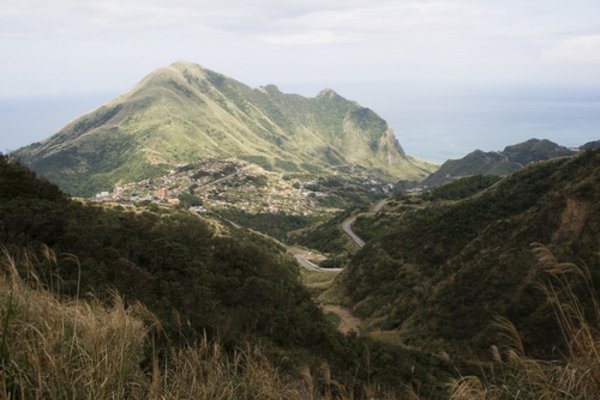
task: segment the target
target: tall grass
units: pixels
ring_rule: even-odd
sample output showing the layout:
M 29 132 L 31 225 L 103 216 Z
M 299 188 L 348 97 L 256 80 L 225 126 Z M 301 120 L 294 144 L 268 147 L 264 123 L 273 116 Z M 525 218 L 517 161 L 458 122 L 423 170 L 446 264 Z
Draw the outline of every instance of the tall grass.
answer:
M 5 253 L 2 263 L 3 273 L 0 277 L 0 293 L 1 337 L 0 364 L 2 371 L 0 378 L 0 398 L 38 399 L 59 399 L 70 398 L 87 399 L 134 398 L 142 396 L 144 375 L 140 368 L 148 328 L 136 314 L 144 309 L 139 304 L 126 309 L 119 295 L 113 295 L 111 307 L 102 306 L 95 298 L 85 301 L 59 301 L 56 296 L 44 289 L 34 280 L 22 281 L 16 269 L 33 271 L 32 265 L 16 265 L 14 259 Z
M 42 285 L 34 273 L 36 263 L 51 264 L 56 262 L 56 257 L 49 248 L 44 250 L 42 260 L 28 254 L 17 261 L 5 251 L 0 262 L 0 400 L 9 399 L 92 399 L 97 400 L 120 399 L 201 399 L 211 400 L 238 399 L 280 399 L 301 400 L 373 398 L 396 399 L 396 395 L 374 385 L 349 389 L 333 380 L 327 364 L 312 370 L 305 365 L 290 373 L 282 373 L 265 355 L 260 347 L 249 345 L 233 353 L 224 351 L 218 342 L 204 340 L 193 345 L 163 349 L 160 358 L 153 345 L 155 333 L 160 333 L 160 323 L 155 316 L 140 304 L 126 306 L 120 296 L 114 293 L 107 303 L 94 298 L 69 300 L 61 299 Z M 52 285 L 57 288 L 60 283 L 55 276 Z
M 564 353 L 560 360 L 546 361 L 535 359 L 526 355 L 521 339 L 514 325 L 506 318 L 498 318 L 497 325 L 504 339 L 503 348 L 492 347 L 492 354 L 495 361 L 491 374 L 482 379 L 474 376 L 467 376 L 455 381 L 451 385 L 451 399 L 456 400 L 487 399 L 542 399 L 546 400 L 573 399 L 600 399 L 600 333 L 597 329 L 600 325 L 600 311 L 591 282 L 590 272 L 571 263 L 560 263 L 547 248 L 539 244 L 533 244 L 532 249 L 538 260 L 541 273 L 541 279 L 538 286 L 551 306 L 558 326 L 563 337 Z
M 17 261 L 5 252 L 0 263 L 0 399 L 153 399 L 282 399 L 299 400 L 376 398 L 381 399 L 418 399 L 414 392 L 397 390 L 393 393 L 380 388 L 376 384 L 358 388 L 341 385 L 333 379 L 327 364 L 312 370 L 305 365 L 294 372 L 282 373 L 258 346 L 249 345 L 233 353 L 224 351 L 219 343 L 207 340 L 185 347 L 173 347 L 161 352 L 161 358 L 153 349 L 153 334 L 161 330 L 157 318 L 140 304 L 126 305 L 116 292 L 107 303 L 91 298 L 71 300 L 60 299 L 41 285 L 33 272 L 37 260 L 32 256 L 22 257 Z M 451 384 L 450 399 L 600 399 L 600 336 L 597 330 L 600 314 L 588 271 L 571 264 L 561 263 L 543 246 L 535 245 L 533 250 L 538 257 L 543 278 L 540 287 L 552 308 L 564 339 L 564 358 L 553 361 L 537 360 L 527 355 L 516 328 L 507 319 L 499 318 L 497 324 L 504 337 L 503 346 L 491 348 L 494 362 L 488 374 L 464 377 Z M 48 249 L 40 262 L 51 263 L 57 259 Z

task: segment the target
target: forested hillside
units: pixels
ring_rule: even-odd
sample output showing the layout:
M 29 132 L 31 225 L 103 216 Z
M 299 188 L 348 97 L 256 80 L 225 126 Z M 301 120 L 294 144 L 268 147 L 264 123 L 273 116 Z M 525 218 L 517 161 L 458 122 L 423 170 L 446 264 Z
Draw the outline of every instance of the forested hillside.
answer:
M 205 332 L 226 342 L 236 342 L 248 334 L 257 334 L 282 344 L 318 343 L 328 331 L 320 313 L 296 279 L 297 268 L 285 252 L 268 241 L 221 225 L 218 220 L 202 219 L 195 215 L 165 210 L 152 211 L 140 209 L 108 208 L 84 205 L 67 199 L 55 186 L 36 179 L 34 174 L 2 159 L 0 219 L 0 242 L 12 249 L 27 248 L 35 250 L 47 245 L 59 255 L 56 265 L 38 273 L 49 283 L 55 274 L 61 276 L 60 293 L 73 295 L 90 291 L 98 296 L 104 296 L 110 288 L 116 289 L 127 301 L 140 300 L 159 315 L 169 332 L 179 332 L 189 339 Z
M 304 379 L 298 371 L 312 371 L 316 379 L 327 371 L 328 380 L 311 383 L 310 391 L 319 396 L 333 390 L 337 398 L 352 398 L 370 393 L 401 393 L 413 387 L 438 397 L 446 392 L 445 386 L 453 371 L 446 361 L 426 352 L 381 344 L 365 338 L 341 335 L 315 304 L 298 278 L 298 267 L 282 247 L 267 239 L 233 227 L 215 218 L 202 218 L 194 214 L 153 206 L 143 207 L 104 206 L 84 204 L 73 200 L 26 168 L 0 157 L 0 242 L 13 260 L 5 265 L 14 265 L 23 279 L 41 287 L 62 299 L 78 299 L 108 306 L 121 297 L 125 309 L 140 303 L 156 316 L 153 325 L 160 327 L 153 340 L 153 349 L 160 362 L 167 362 L 170 351 L 186 351 L 186 346 L 207 340 L 219 343 L 223 350 L 223 361 L 215 360 L 215 366 L 224 366 L 237 350 L 258 345 L 273 367 L 300 382 Z M 142 359 L 142 373 L 152 374 L 152 362 L 147 351 Z M 7 298 L 1 315 L 12 315 L 12 301 Z M 45 316 L 36 314 L 32 296 L 31 308 L 36 325 Z M 184 366 L 194 359 L 178 358 Z M 89 314 L 90 319 L 102 317 Z M 102 343 L 112 349 L 112 343 Z
M 446 161 L 441 167 L 422 182 L 422 187 L 431 188 L 440 186 L 461 178 L 475 175 L 498 176 L 504 176 L 519 170 L 529 163 L 554 158 L 574 155 L 575 151 L 559 145 L 546 139 L 531 139 L 524 142 L 506 147 L 501 151 L 495 151 L 485 152 L 481 150 L 476 150 L 459 159 Z
M 589 270 L 590 280 L 596 289 L 600 280 L 600 262 L 598 248 L 600 233 L 600 152 L 589 152 L 573 158 L 557 159 L 532 165 L 494 184 L 482 178 L 471 178 L 422 196 L 405 196 L 391 200 L 379 216 L 365 215 L 356 222 L 355 228 L 359 235 L 369 241 L 366 247 L 352 258 L 339 280 L 338 287 L 357 314 L 368 320 L 372 328 L 392 332 L 404 343 L 473 356 L 489 357 L 489 347 L 500 340 L 494 322 L 499 315 L 509 318 L 523 334 L 524 343 L 534 354 L 548 356 L 557 350 L 561 333 L 552 327 L 553 312 L 543 293 L 536 289 L 540 278 L 540 272 L 530 246 L 534 241 L 548 246 L 558 259 L 571 261 Z M 591 305 L 588 300 L 582 299 L 583 304 Z

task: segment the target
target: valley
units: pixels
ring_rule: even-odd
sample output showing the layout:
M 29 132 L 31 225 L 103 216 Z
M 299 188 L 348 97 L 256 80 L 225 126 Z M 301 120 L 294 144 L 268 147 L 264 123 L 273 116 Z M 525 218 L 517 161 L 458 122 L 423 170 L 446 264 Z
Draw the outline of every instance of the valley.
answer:
M 438 167 L 406 155 L 390 126 L 373 111 L 326 88 L 313 98 L 284 93 L 272 85 L 254 88 L 190 62 L 178 62 L 150 74 L 130 91 L 72 122 L 44 141 L 0 157 L 0 243 L 4 249 L 0 286 L 22 294 L 16 307 L 11 296 L 0 295 L 0 367 L 11 371 L 0 387 L 15 393 L 50 393 L 31 376 L 44 376 L 45 353 L 58 357 L 74 338 L 110 344 L 110 338 L 93 338 L 87 330 L 69 333 L 73 307 L 94 311 L 86 317 L 90 325 L 114 312 L 137 328 L 139 341 L 119 344 L 128 351 L 131 388 L 118 387 L 125 398 L 178 398 L 156 383 L 161 370 L 177 371 L 193 381 L 195 372 L 234 366 L 225 379 L 242 379 L 246 392 L 223 398 L 260 398 L 261 383 L 274 390 L 272 398 L 357 399 L 386 398 L 460 399 L 460 393 L 500 392 L 499 399 L 523 391 L 525 398 L 539 398 L 541 393 L 567 390 L 563 378 L 574 375 L 579 383 L 600 365 L 600 358 L 581 356 L 597 353 L 599 260 L 597 247 L 600 236 L 600 152 L 595 141 L 573 150 L 546 140 L 533 139 L 490 152 L 478 150 Z M 41 351 L 20 352 L 16 338 L 52 326 L 60 339 Z M 54 322 L 29 311 L 27 297 L 52 305 Z M 600 385 L 595 376 L 589 385 L 573 384 L 567 389 L 586 399 Z M 530 368 L 544 375 L 562 377 L 533 384 Z M 92 377 L 82 388 L 73 383 L 73 394 L 97 384 Z M 254 372 L 271 376 L 272 380 L 250 378 Z M 164 372 L 163 382 L 170 382 L 174 372 Z M 61 386 L 74 379 L 56 376 Z M 79 351 L 86 352 L 90 343 L 82 343 Z M 61 360 L 69 368 L 78 363 Z
M 521 333 L 524 350 L 540 358 L 555 357 L 551 346 L 561 342 L 559 331 L 550 329 L 552 318 L 548 303 L 534 289 L 540 274 L 530 242 L 547 243 L 557 256 L 590 267 L 587 279 L 597 280 L 595 241 L 600 234 L 597 216 L 599 152 L 589 152 L 532 164 L 506 177 L 470 176 L 421 194 L 390 193 L 392 186 L 365 172 L 363 176 L 339 173 L 333 186 L 300 174 L 289 176 L 237 160 L 210 159 L 178 166 L 166 175 L 116 186 L 113 191 L 75 202 L 64 197 L 54 186 L 38 180 L 33 173 L 8 164 L 1 169 L 4 182 L 12 182 L 12 192 L 3 192 L 9 200 L 0 207 L 2 241 L 15 251 L 20 245 L 39 250 L 39 244 L 49 243 L 56 252 L 75 252 L 81 261 L 81 276 L 62 272 L 64 295 L 73 295 L 79 284 L 102 297 L 103 285 L 115 286 L 124 297 L 142 300 L 161 321 L 170 337 L 178 331 L 192 338 L 200 330 L 234 346 L 250 333 L 278 354 L 306 353 L 296 360 L 298 367 L 317 371 L 323 360 L 335 366 L 335 377 L 347 383 L 352 373 L 344 367 L 350 358 L 375 357 L 368 363 L 379 372 L 359 369 L 362 379 L 378 379 L 387 389 L 409 384 L 413 391 L 427 391 L 427 398 L 447 398 L 447 382 L 480 368 L 495 368 L 487 349 L 502 345 L 502 336 L 489 309 L 507 317 Z M 274 219 L 275 212 L 286 216 L 287 226 Z M 505 384 L 504 378 L 495 377 L 486 384 Z M 57 260 L 56 268 L 65 271 L 67 260 Z M 303 218 L 297 225 L 290 223 L 292 217 Z M 181 326 L 181 318 L 188 319 L 188 327 Z M 113 270 L 116 264 L 128 272 Z M 38 273 L 48 275 L 40 264 Z M 49 220 L 38 220 L 41 212 Z M 211 297 L 215 303 L 202 304 Z
M 333 1 L 5 0 L 0 11 L 0 400 L 600 400 L 600 1 L 355 0 Z

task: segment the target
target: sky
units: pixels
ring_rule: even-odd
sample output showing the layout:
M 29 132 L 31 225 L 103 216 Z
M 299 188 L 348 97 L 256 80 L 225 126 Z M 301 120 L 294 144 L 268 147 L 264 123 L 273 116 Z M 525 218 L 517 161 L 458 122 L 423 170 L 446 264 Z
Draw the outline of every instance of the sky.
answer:
M 301 1 L 281 0 L 0 0 L 0 151 L 10 150 L 48 137 L 68 121 L 128 90 L 150 72 L 180 59 L 195 62 L 253 86 L 275 84 L 282 90 L 312 97 L 325 86 L 376 111 L 389 122 L 408 154 L 439 162 L 464 155 L 475 148 L 493 150 L 533 137 L 545 137 L 572 147 L 600 137 L 600 0 L 305 0 Z

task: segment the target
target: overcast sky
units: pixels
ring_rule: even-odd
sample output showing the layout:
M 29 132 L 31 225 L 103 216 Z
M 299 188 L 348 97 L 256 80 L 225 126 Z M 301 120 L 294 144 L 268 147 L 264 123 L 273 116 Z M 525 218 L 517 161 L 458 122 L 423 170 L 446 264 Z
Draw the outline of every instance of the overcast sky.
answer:
M 537 93 L 556 93 L 564 90 L 577 99 L 594 97 L 600 87 L 600 0 L 318 0 L 231 0 L 0 0 L 0 107 L 12 99 L 83 97 L 108 99 L 127 90 L 152 70 L 181 59 L 195 62 L 254 86 L 275 83 L 283 90 L 313 96 L 320 88 L 330 87 L 383 115 L 394 126 L 402 144 L 420 141 L 418 129 L 412 133 L 405 114 L 413 96 L 423 109 L 430 100 L 433 108 L 454 97 L 475 99 L 487 90 L 509 96 L 512 89 L 520 98 L 528 88 Z M 25 144 L 48 136 L 58 128 L 50 123 L 46 132 L 39 125 L 32 131 L 23 130 L 18 139 L 8 129 L 10 113 L 6 108 L 0 111 L 0 136 L 0 149 Z M 71 118 L 84 111 L 70 105 L 72 112 Z M 491 130 L 488 139 L 501 143 Z M 443 158 L 425 153 L 428 158 Z

